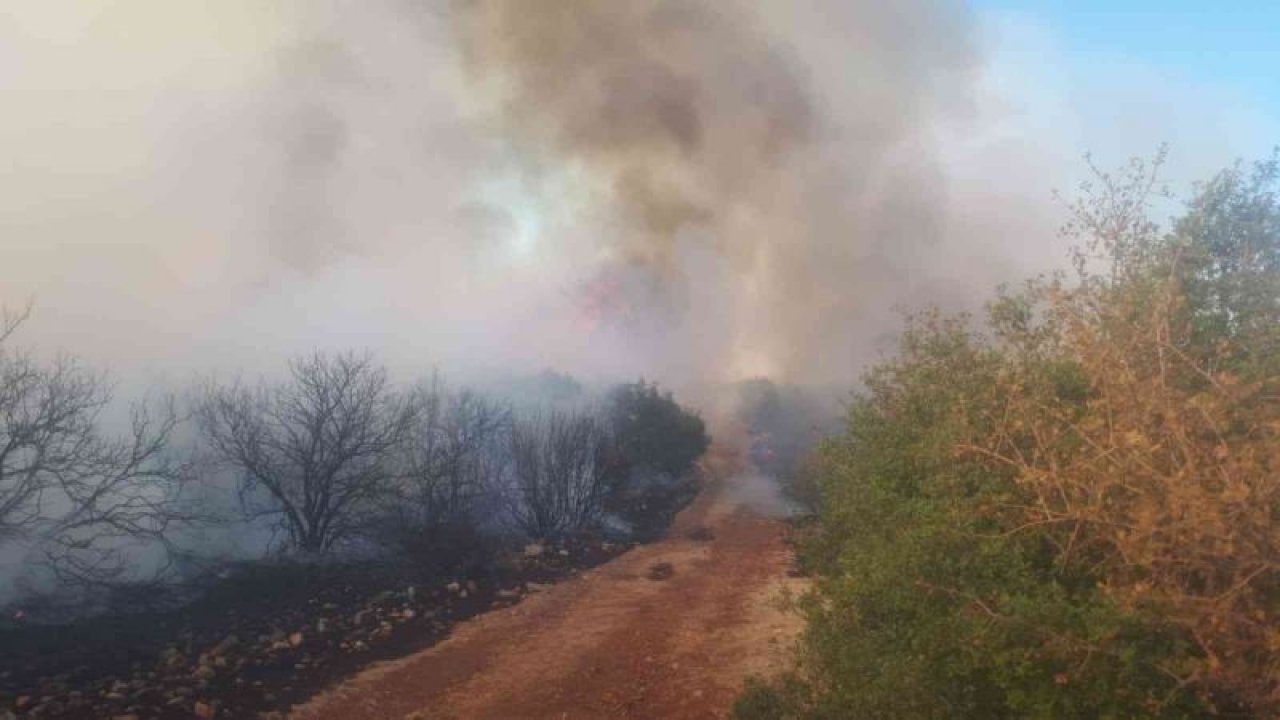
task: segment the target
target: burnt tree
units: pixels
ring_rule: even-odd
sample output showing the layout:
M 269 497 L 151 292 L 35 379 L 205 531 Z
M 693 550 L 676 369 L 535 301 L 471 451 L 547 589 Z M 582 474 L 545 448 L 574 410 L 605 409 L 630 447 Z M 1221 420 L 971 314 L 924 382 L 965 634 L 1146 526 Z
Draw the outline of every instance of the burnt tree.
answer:
M 287 381 L 250 387 L 240 383 L 207 386 L 197 410 L 203 432 L 215 456 L 238 473 L 241 504 L 249 518 L 273 518 L 285 532 L 289 549 L 320 554 L 358 533 L 364 520 L 388 491 L 394 474 L 394 455 L 413 427 L 417 413 L 416 405 L 392 387 L 386 372 L 367 355 L 346 353 L 335 355 L 317 354 L 291 363 Z

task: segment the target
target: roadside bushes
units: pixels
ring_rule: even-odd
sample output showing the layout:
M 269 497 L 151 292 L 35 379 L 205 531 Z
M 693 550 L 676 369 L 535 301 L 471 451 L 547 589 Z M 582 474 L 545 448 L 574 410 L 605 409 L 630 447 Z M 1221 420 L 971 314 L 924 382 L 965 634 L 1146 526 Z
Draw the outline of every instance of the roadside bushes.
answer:
M 554 411 L 545 415 L 535 415 L 518 420 L 511 430 L 512 487 L 510 510 L 514 523 L 529 537 L 542 539 L 559 537 L 593 527 L 602 519 L 605 502 L 620 482 L 624 466 L 613 439 L 595 417 L 586 413 Z
M 677 512 L 697 493 L 692 467 L 711 442 L 702 419 L 678 404 L 669 392 L 662 392 L 657 385 L 642 380 L 616 386 L 607 393 L 603 410 L 596 412 L 582 410 L 531 416 L 515 421 L 512 432 L 512 484 L 515 489 L 512 517 L 528 536 L 544 538 L 597 527 L 613 519 L 623 522 L 631 536 L 650 540 L 662 532 Z
M 108 380 L 70 359 L 39 361 L 8 345 L 27 314 L 0 314 L 0 550 L 27 552 L 43 570 L 30 593 L 61 596 L 75 605 L 112 610 L 167 598 L 180 599 L 250 555 L 305 558 L 308 564 L 359 558 L 432 576 L 482 574 L 522 536 L 542 540 L 618 528 L 614 518 L 623 518 L 635 537 L 656 535 L 694 491 L 689 471 L 708 441 L 702 421 L 648 383 L 618 386 L 600 406 L 570 401 L 583 390 L 566 376 L 546 375 L 566 410 L 517 412 L 509 403 L 446 387 L 439 380 L 402 386 L 368 353 L 318 353 L 292 361 L 285 376 L 253 382 L 208 380 L 190 395 L 190 434 L 176 402 L 136 405 L 117 437 L 103 431 L 99 422 L 111 399 Z M 245 537 L 244 548 L 216 550 L 220 533 Z M 73 584 L 86 592 L 66 595 Z
M 751 462 L 763 472 L 777 479 L 787 500 L 799 511 L 810 514 L 819 511 L 821 495 L 817 488 L 815 473 L 809 458 L 810 452 L 822 438 L 838 431 L 840 410 L 832 399 L 840 395 L 822 388 L 802 387 L 790 384 L 778 384 L 766 378 L 755 378 L 738 383 L 734 388 L 736 396 L 736 419 L 748 433 Z
M 688 472 L 709 441 L 702 420 L 644 381 L 614 388 L 603 411 L 587 408 L 521 413 L 469 391 L 448 391 L 439 380 L 406 390 L 395 386 L 369 355 L 319 354 L 293 362 L 284 381 L 249 386 L 243 383 L 210 384 L 199 394 L 196 413 L 208 450 L 237 480 L 241 510 L 247 520 L 272 524 L 283 533 L 283 551 L 324 555 L 341 545 L 375 543 L 423 566 L 444 569 L 482 563 L 486 541 L 509 527 L 533 538 L 551 538 L 599 528 L 607 513 L 630 515 L 632 500 L 642 505 L 660 490 L 669 494 L 677 484 L 686 490 Z
M 641 380 L 616 386 L 608 395 L 606 413 L 620 452 L 625 460 L 631 467 L 679 476 L 687 473 L 709 445 L 710 440 L 702 419 L 679 405 L 669 392 L 662 392 L 657 385 Z
M 1154 172 L 1140 163 L 1118 176 L 1099 174 L 1096 190 L 1076 206 L 1074 230 L 1080 238 L 1076 276 L 1039 278 L 993 302 L 984 324 L 931 312 L 910 322 L 897 357 L 872 370 L 849 410 L 844 434 L 825 443 L 814 460 L 824 508 L 802 554 L 818 580 L 804 607 L 809 623 L 796 673 L 774 689 L 755 686 L 740 708 L 759 717 L 836 718 L 1099 718 L 1272 717 L 1280 706 L 1280 365 L 1280 206 L 1276 199 L 1277 165 L 1273 160 L 1248 171 L 1234 167 L 1205 184 L 1168 233 L 1146 219 Z
M 678 404 L 669 393 L 662 392 L 657 385 L 640 381 L 617 386 L 607 395 L 606 414 L 622 465 L 619 480 L 607 498 L 605 508 L 612 517 L 624 523 L 631 534 L 640 539 L 653 539 L 662 533 L 676 515 L 697 493 L 697 483 L 693 473 L 694 463 L 705 451 L 711 441 L 701 418 Z
M 378 542 L 410 560 L 423 571 L 438 573 L 458 572 L 464 574 L 488 565 L 496 551 L 493 523 L 487 519 L 498 510 L 498 486 L 506 470 L 512 415 L 510 408 L 469 391 L 450 392 L 438 379 L 411 391 L 411 401 L 415 409 L 413 424 L 395 458 L 397 468 L 388 493 L 382 499 L 370 531 Z

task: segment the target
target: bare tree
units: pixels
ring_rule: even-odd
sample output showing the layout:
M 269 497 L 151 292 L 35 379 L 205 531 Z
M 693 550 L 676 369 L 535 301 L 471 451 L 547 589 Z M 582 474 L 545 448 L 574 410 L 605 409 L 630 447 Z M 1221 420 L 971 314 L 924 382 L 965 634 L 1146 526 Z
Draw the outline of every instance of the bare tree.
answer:
M 7 307 L 0 308 L 0 348 L 3 348 L 5 341 L 29 318 L 31 311 L 31 306 L 29 303 L 20 310 L 16 311 L 11 310 Z
M 509 509 L 515 524 L 532 537 L 554 537 L 587 528 L 600 519 L 605 501 L 621 475 L 621 463 L 609 435 L 598 420 L 590 414 L 553 412 L 548 415 L 516 420 L 511 433 L 512 479 L 515 486 Z
M 5 344 L 26 318 L 28 312 L 5 314 L 0 322 L 0 543 L 23 538 L 34 545 L 61 579 L 101 584 L 117 578 L 130 566 L 125 546 L 132 541 L 162 541 L 172 525 L 190 517 L 177 503 L 191 466 L 173 458 L 168 449 L 179 419 L 170 400 L 157 413 L 145 405 L 134 406 L 128 435 L 109 439 L 99 431 L 99 416 L 113 399 L 106 377 L 88 370 L 69 357 L 42 364 L 26 354 L 10 350 Z
M 468 518 L 478 502 L 492 491 L 491 481 L 498 476 L 505 461 L 505 449 L 498 445 L 511 423 L 510 409 L 468 391 L 450 395 L 437 380 L 419 389 L 412 396 L 417 407 L 416 422 L 404 445 L 400 472 L 396 482 L 395 513 L 406 527 L 424 530 Z
M 384 368 L 377 366 L 369 355 L 349 354 L 317 355 L 290 363 L 290 379 L 282 384 L 248 387 L 239 383 L 207 386 L 197 410 L 203 432 L 216 456 L 240 474 L 240 499 L 244 510 L 252 518 L 274 518 L 287 533 L 289 548 L 319 554 L 355 534 L 366 515 L 387 492 L 394 470 L 394 455 L 413 427 L 417 412 L 415 404 L 392 387 Z
M 416 408 L 414 424 L 401 449 L 393 491 L 377 521 L 379 538 L 424 568 L 438 570 L 470 562 L 485 551 L 481 515 L 498 495 L 497 481 L 507 463 L 506 436 L 512 419 L 509 408 L 468 391 L 449 393 L 437 379 L 411 393 Z

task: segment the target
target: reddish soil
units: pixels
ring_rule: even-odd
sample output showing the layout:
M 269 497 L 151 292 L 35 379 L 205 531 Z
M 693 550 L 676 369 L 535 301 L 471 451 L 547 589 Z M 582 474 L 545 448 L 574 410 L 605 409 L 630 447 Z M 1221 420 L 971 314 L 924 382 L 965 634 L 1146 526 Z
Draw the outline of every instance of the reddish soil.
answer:
M 782 522 L 758 515 L 735 500 L 733 478 L 712 481 L 706 491 L 679 516 L 665 540 L 642 547 L 582 575 L 529 596 L 516 606 L 489 613 L 461 625 L 446 641 L 410 657 L 376 666 L 297 709 L 291 716 L 298 720 L 346 720 L 352 718 L 411 720 L 446 718 L 474 720 L 646 718 L 679 719 L 726 717 L 747 675 L 772 673 L 785 663 L 800 623 L 795 616 L 782 610 L 778 598 L 797 581 L 786 578 L 791 559 Z

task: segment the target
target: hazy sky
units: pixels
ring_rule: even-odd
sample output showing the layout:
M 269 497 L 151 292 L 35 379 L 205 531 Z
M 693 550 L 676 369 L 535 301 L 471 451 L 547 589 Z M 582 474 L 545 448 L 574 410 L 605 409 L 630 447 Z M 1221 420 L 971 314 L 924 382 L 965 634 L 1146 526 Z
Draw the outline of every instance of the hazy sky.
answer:
M 1263 0 L 1233 0 L 1215 3 L 1192 0 L 973 0 L 992 41 L 992 63 L 1026 101 L 1050 108 L 1044 122 L 1063 125 L 1066 143 L 1074 152 L 1092 151 L 1102 159 L 1139 151 L 1142 143 L 1169 142 L 1173 146 L 1175 171 L 1186 177 L 1199 177 L 1237 156 L 1258 158 L 1280 143 L 1280 20 L 1280 4 Z
M 1216 87 L 1225 94 L 1234 94 L 1274 117 L 1280 110 L 1280 45 L 1276 42 L 1280 21 L 1280 4 L 1266 0 L 1233 0 L 1215 3 L 1196 0 L 1043 0 L 1036 2 L 1013 0 L 975 0 L 975 7 L 996 17 L 1018 17 L 1036 23 L 1053 36 L 1077 73 L 1098 72 L 1117 65 L 1136 65 L 1184 82 Z
M 715 138 L 664 176 L 707 202 L 726 202 L 720 224 L 692 223 L 666 240 L 663 263 L 679 266 L 675 291 L 635 268 L 635 245 L 620 243 L 634 207 L 593 189 L 601 174 L 631 168 L 644 147 L 597 147 L 586 156 L 521 128 L 524 117 L 575 128 L 574 114 L 526 105 L 494 109 L 489 86 L 460 62 L 458 28 L 437 0 L 128 0 L 7 0 L 0 16 L 0 303 L 36 302 L 36 314 L 21 338 L 43 352 L 77 352 L 129 379 L 183 381 L 193 373 L 278 366 L 282 357 L 316 347 L 373 347 L 404 369 L 564 370 L 694 381 L 710 376 L 793 371 L 846 380 L 882 343 L 894 307 L 924 298 L 962 307 L 998 282 L 1061 260 L 1053 193 L 1079 181 L 1086 151 L 1107 166 L 1171 142 L 1174 185 L 1203 176 L 1238 157 L 1259 157 L 1280 139 L 1276 4 L 1260 2 L 1043 2 L 916 0 L 898 5 L 812 0 L 786 5 L 728 2 L 743 19 L 716 28 L 717 50 L 682 56 L 693 107 Z M 818 119 L 774 169 L 742 171 L 751 163 L 774 161 L 751 143 L 770 141 L 749 124 L 779 119 L 751 113 L 760 88 L 795 101 Z M 765 228 L 746 256 L 723 252 L 724 240 L 701 236 Z M 673 98 L 643 85 L 635 112 L 665 112 Z M 656 321 L 631 311 L 665 292 Z M 800 178 L 784 187 L 768 179 L 773 170 Z M 527 83 L 508 65 L 489 74 Z

